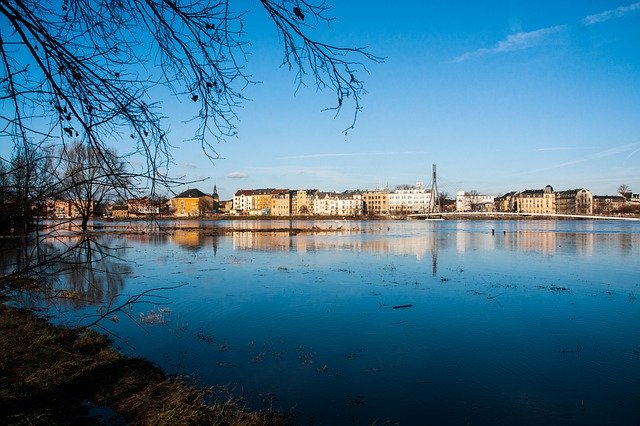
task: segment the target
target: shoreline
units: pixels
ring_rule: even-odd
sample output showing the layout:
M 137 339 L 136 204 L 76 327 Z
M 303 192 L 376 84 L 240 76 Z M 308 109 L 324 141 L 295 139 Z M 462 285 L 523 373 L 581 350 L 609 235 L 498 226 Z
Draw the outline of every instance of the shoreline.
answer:
M 210 389 L 200 389 L 186 378 L 167 376 L 161 369 L 145 359 L 126 357 L 112 347 L 112 342 L 104 335 L 91 330 L 73 329 L 55 325 L 27 309 L 10 307 L 0 294 L 0 423 L 5 424 L 217 424 L 244 425 L 277 425 L 285 423 L 282 416 L 269 411 L 259 412 L 247 411 L 227 395 Z

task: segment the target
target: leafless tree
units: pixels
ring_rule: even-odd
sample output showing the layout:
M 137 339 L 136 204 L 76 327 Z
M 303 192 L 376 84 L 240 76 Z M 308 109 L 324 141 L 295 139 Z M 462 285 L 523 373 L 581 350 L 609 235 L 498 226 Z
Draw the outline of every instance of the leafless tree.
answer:
M 63 147 L 60 153 L 61 166 L 59 168 L 61 172 L 60 181 L 64 189 L 63 194 L 74 206 L 82 220 L 81 225 L 83 231 L 87 230 L 89 220 L 93 215 L 95 206 L 104 202 L 109 196 L 119 192 L 124 195 L 131 184 L 131 177 L 126 169 L 126 165 L 110 148 L 101 152 L 93 147 L 87 146 L 78 141 L 67 147 Z
M 194 138 L 202 147 L 205 154 L 216 158 L 215 142 L 236 134 L 236 108 L 244 101 L 243 90 L 253 81 L 245 72 L 249 43 L 244 27 L 247 10 L 228 0 L 207 1 L 151 0 L 5 0 L 0 3 L 0 98 L 3 108 L 0 117 L 0 136 L 12 139 L 15 144 L 35 140 L 59 144 L 80 139 L 102 156 L 114 138 L 120 138 L 119 150 L 124 153 L 141 153 L 147 161 L 146 174 L 155 181 L 167 175 L 163 166 L 169 165 L 171 146 L 167 137 L 167 125 L 160 100 L 164 92 L 193 105 L 188 114 L 178 118 L 195 120 Z M 304 0 L 261 0 L 254 3 L 256 8 L 265 9 L 284 46 L 283 66 L 294 70 L 299 85 L 311 84 L 335 91 L 336 104 L 330 107 L 339 111 L 348 97 L 355 104 L 354 121 L 359 109 L 364 87 L 359 75 L 365 70 L 363 62 L 380 62 L 384 59 L 372 54 L 366 48 L 334 46 L 311 38 L 315 27 L 329 24 L 328 7 L 323 3 L 316 5 Z
M 632 192 L 630 187 L 629 186 L 625 184 L 621 184 L 617 189 L 618 193 L 626 199 L 628 196 L 628 194 Z
M 210 215 L 213 212 L 214 204 L 213 198 L 208 196 L 204 196 L 206 197 L 201 197 L 198 201 L 198 205 L 199 215 L 202 216 Z
M 52 149 L 41 145 L 25 144 L 16 148 L 13 155 L 8 161 L 0 160 L 0 232 L 6 232 L 13 228 L 16 231 L 26 231 L 35 216 L 43 213 L 46 198 L 55 191 L 55 185 L 51 178 L 52 162 Z

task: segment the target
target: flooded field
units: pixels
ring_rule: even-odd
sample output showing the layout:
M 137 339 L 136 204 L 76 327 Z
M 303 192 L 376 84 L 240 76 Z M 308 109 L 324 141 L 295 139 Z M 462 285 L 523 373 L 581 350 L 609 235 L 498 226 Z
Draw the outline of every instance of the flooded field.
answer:
M 87 245 L 77 256 L 81 262 L 97 265 L 91 270 L 73 268 L 57 274 L 56 292 L 73 296 L 54 308 L 65 322 L 87 324 L 104 315 L 99 325 L 113 334 L 115 343 L 124 353 L 148 358 L 168 372 L 191 376 L 203 386 L 226 385 L 251 408 L 281 410 L 297 424 L 365 424 L 391 422 L 405 424 L 640 424 L 640 227 L 640 223 L 604 221 L 415 221 L 398 222 L 295 221 L 183 222 L 120 224 L 115 235 L 110 222 L 88 242 L 64 233 L 46 242 L 45 257 L 74 245 Z M 109 310 L 144 292 L 148 294 L 122 310 L 110 314 Z M 5 251 L 4 269 L 23 258 Z M 226 232 L 206 231 L 215 224 Z

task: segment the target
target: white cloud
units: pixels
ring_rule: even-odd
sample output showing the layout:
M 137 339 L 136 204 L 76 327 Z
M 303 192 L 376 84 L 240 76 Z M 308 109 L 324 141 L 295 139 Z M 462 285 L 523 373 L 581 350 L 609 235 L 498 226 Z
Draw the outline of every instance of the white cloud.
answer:
M 499 41 L 493 48 L 483 48 L 464 53 L 453 60 L 453 62 L 462 62 L 472 58 L 520 50 L 530 48 L 542 44 L 551 36 L 563 31 L 568 27 L 565 25 L 558 25 L 527 32 L 520 32 L 508 35 L 506 39 Z
M 558 151 L 573 150 L 577 148 L 569 147 L 546 147 L 544 148 L 538 148 L 534 150 L 538 152 L 553 151 Z
M 343 157 L 351 157 L 358 156 L 356 157 L 371 156 L 381 156 L 404 155 L 414 155 L 427 154 L 427 152 L 421 151 L 397 151 L 395 152 L 372 152 L 350 153 L 331 153 L 315 154 L 301 155 L 281 157 L 279 159 L 291 160 L 292 159 L 315 159 L 320 158 Z
M 638 147 L 640 146 L 640 142 L 636 142 L 638 143 L 633 143 L 611 148 L 565 162 L 550 167 L 544 170 L 560 168 L 603 158 L 626 153 L 631 152 L 627 157 L 628 158 L 638 152 Z
M 228 174 L 227 173 L 226 177 L 232 179 L 243 179 L 248 177 L 248 174 L 244 172 L 232 172 Z
M 588 26 L 608 21 L 612 19 L 620 18 L 632 12 L 640 10 L 640 1 L 629 5 L 623 6 L 596 14 L 585 17 L 582 21 L 582 25 Z

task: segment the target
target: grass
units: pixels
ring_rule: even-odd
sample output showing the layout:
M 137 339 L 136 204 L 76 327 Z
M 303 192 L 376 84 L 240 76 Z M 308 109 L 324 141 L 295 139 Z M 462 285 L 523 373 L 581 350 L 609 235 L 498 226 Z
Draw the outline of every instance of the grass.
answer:
M 182 378 L 168 378 L 162 371 L 146 360 L 126 357 L 111 348 L 109 340 L 103 335 L 90 331 L 81 331 L 55 326 L 29 311 L 8 306 L 0 302 L 0 424 L 86 424 L 107 423 L 160 425 L 171 424 L 263 425 L 284 423 L 282 417 L 269 412 L 248 412 L 227 398 L 215 403 L 220 398 L 211 390 L 198 389 Z M 108 407 L 116 413 L 110 419 L 92 417 L 96 407 Z

